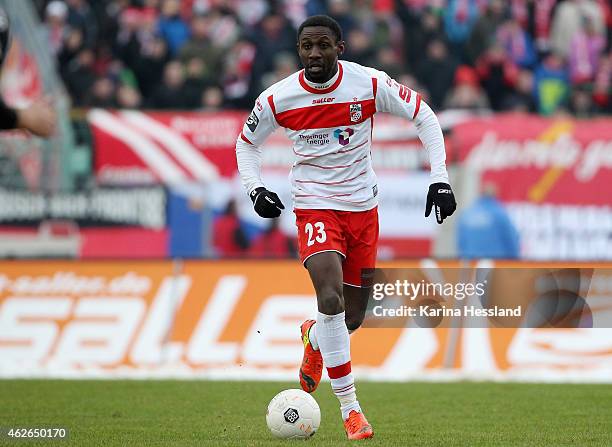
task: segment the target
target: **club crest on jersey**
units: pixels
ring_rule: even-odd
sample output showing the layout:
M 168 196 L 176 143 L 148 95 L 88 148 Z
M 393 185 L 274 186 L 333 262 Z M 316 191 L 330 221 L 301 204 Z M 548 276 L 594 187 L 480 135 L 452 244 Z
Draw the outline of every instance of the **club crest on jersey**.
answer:
M 348 145 L 350 141 L 350 137 L 354 134 L 354 130 L 350 128 L 345 128 L 347 129 L 336 129 L 334 132 L 334 137 L 339 139 L 338 140 L 340 145 L 344 146 Z
M 350 104 L 350 118 L 351 122 L 358 122 L 361 120 L 362 116 L 362 105 L 359 103 L 355 104 Z

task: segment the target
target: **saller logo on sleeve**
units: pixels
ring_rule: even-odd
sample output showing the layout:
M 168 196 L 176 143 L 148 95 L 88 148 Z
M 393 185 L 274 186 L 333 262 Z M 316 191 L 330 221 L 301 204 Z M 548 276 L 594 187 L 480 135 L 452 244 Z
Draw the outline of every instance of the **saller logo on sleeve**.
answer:
M 256 129 L 259 123 L 259 120 L 257 116 L 254 111 L 252 111 L 248 118 L 246 122 L 247 127 L 252 131 L 250 132 L 255 132 Z

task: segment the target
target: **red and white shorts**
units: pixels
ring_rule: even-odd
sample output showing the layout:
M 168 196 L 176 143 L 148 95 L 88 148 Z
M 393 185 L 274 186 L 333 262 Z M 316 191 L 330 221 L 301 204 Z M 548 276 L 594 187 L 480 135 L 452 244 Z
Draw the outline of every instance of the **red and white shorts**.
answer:
M 308 258 L 317 253 L 328 251 L 336 251 L 344 257 L 343 268 L 343 282 L 349 285 L 361 287 L 361 277 L 362 269 L 373 269 L 375 265 L 379 228 L 377 207 L 370 210 L 361 212 L 315 209 L 294 209 L 298 231 L 298 248 L 301 261 L 305 263 Z

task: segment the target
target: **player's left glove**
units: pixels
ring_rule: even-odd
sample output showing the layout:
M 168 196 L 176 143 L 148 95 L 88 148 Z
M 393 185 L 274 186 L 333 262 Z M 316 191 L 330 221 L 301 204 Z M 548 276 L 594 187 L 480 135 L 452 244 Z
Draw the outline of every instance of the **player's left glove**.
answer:
M 258 187 L 250 193 L 250 197 L 253 203 L 254 208 L 258 215 L 264 218 L 275 218 L 280 216 L 281 212 L 284 208 L 284 206 L 276 193 L 270 191 L 262 187 Z
M 430 185 L 427 197 L 425 217 L 429 216 L 434 205 L 435 207 L 435 213 L 438 224 L 442 224 L 445 218 L 446 218 L 453 214 L 456 209 L 456 201 L 450 185 L 446 183 L 434 183 Z

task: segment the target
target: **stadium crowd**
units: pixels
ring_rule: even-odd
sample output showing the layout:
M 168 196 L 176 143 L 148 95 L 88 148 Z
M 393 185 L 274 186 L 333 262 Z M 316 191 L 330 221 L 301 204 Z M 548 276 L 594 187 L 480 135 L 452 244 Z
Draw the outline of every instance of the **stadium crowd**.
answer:
M 347 48 L 343 58 L 384 70 L 400 82 L 420 91 L 435 110 L 454 108 L 477 110 L 522 110 L 548 115 L 568 112 L 580 117 L 612 112 L 612 12 L 608 0 L 234 0 L 34 0 L 42 18 L 44 38 L 57 58 L 60 73 L 77 107 L 101 107 L 218 110 L 224 108 L 251 108 L 258 91 L 299 69 L 295 50 L 296 28 L 307 15 L 330 14 L 342 25 Z

